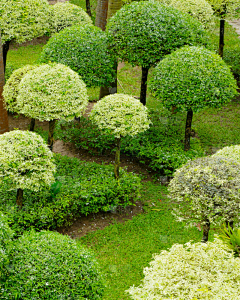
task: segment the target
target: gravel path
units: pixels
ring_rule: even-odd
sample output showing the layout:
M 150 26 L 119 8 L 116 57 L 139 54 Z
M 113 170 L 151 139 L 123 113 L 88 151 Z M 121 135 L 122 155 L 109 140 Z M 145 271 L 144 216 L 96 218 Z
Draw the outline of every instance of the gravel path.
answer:
M 240 19 L 238 20 L 236 20 L 228 21 L 229 24 L 233 26 L 236 30 L 237 34 L 238 33 L 240 39 Z

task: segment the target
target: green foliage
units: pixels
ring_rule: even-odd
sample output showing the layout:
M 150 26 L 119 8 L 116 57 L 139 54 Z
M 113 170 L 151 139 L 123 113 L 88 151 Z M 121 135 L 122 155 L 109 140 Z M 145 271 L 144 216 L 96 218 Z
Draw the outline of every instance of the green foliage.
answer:
M 143 163 L 150 166 L 153 170 L 158 171 L 163 175 L 171 175 L 174 171 L 185 163 L 190 159 L 204 155 L 204 151 L 202 149 L 198 140 L 193 138 L 192 149 L 186 153 L 183 149 L 182 141 L 182 137 L 184 130 L 184 118 L 179 114 L 173 115 L 167 110 L 163 108 L 157 110 L 149 110 L 149 116 L 152 123 L 148 130 L 133 137 L 122 137 L 121 152 L 138 158 Z M 56 129 L 56 137 L 67 142 L 72 142 L 79 148 L 87 150 L 92 154 L 103 154 L 113 150 L 115 138 L 108 129 L 99 131 L 98 127 L 85 117 L 81 117 L 79 123 L 73 123 L 59 122 Z
M 228 224 L 228 228 L 224 223 L 221 234 L 219 234 L 219 238 L 227 245 L 230 250 L 234 251 L 236 257 L 239 257 L 240 255 L 240 228 L 238 228 L 232 229 Z
M 151 86 L 154 96 L 163 102 L 165 106 L 169 108 L 176 107 L 177 110 L 187 110 L 191 109 L 195 111 L 202 109 L 205 107 L 219 107 L 228 102 L 237 94 L 237 87 L 236 82 L 229 68 L 219 56 L 212 52 L 202 47 L 192 47 L 186 46 L 169 55 L 160 62 L 155 69 Z
M 64 30 L 50 38 L 47 44 L 44 48 L 40 57 L 40 62 L 47 63 L 50 61 L 53 62 L 61 63 L 68 66 L 80 75 L 84 82 L 89 86 L 100 86 L 110 84 L 114 78 L 114 60 L 108 53 L 108 47 L 106 34 L 99 28 L 92 25 L 86 25 L 84 26 L 73 26 Z
M 19 211 L 15 203 L 16 191 L 8 192 L 8 187 L 2 187 L 0 191 L 0 205 L 9 219 L 9 223 L 15 231 L 20 232 L 24 230 L 28 230 L 32 227 L 38 230 L 51 228 L 54 229 L 60 226 L 71 224 L 74 219 L 81 214 L 87 215 L 90 213 L 96 213 L 100 211 L 107 211 L 113 206 L 120 206 L 125 207 L 133 203 L 133 202 L 139 194 L 140 182 L 140 178 L 133 174 L 122 170 L 120 171 L 121 177 L 118 185 L 114 178 L 113 165 L 101 165 L 94 163 L 83 162 L 76 158 L 69 158 L 58 154 L 54 156 L 57 169 L 55 175 L 56 182 L 59 182 L 58 186 L 53 186 L 47 189 L 43 189 L 37 193 L 26 191 L 23 209 Z M 60 189 L 57 188 L 61 185 Z
M 202 25 L 196 20 L 187 14 L 185 14 L 173 8 L 162 5 L 156 2 L 140 1 L 142 2 L 134 2 L 121 8 L 109 21 L 107 27 L 109 43 L 109 49 L 112 54 L 118 57 L 123 61 L 127 61 L 133 65 L 137 65 L 145 67 L 149 67 L 155 64 L 167 54 L 187 44 L 192 45 L 202 44 L 206 45 L 208 39 Z
M 75 5 L 68 2 L 64 3 L 56 3 L 55 5 L 51 5 L 50 8 L 50 32 L 53 34 L 60 31 L 65 28 L 70 26 L 88 24 L 92 24 L 92 20 L 91 19 L 85 11 L 80 7 Z
M 240 42 L 238 45 L 229 47 L 225 47 L 223 54 L 223 58 L 225 62 L 229 65 L 234 76 L 237 80 L 239 83 L 240 79 Z
M 96 260 L 92 252 L 68 237 L 55 232 L 43 231 L 38 233 L 31 231 L 30 233 L 26 233 L 15 242 L 15 246 L 11 254 L 11 267 L 9 270 L 9 275 L 5 282 L 5 286 L 1 299 L 76 299 L 80 300 L 87 299 L 98 300 L 102 299 L 102 295 L 104 290 L 104 282 L 101 274 L 100 274 Z
M 240 146 L 238 145 L 233 145 L 235 146 L 230 146 L 224 147 L 224 148 L 217 151 L 213 156 L 213 157 L 217 157 L 219 156 L 221 157 L 225 157 L 233 160 L 240 164 Z
M 36 37 L 43 36 L 49 29 L 49 5 L 47 0 L 18 0 L 20 1 L 12 0 L 0 0 L 0 23 L 2 42 L 3 44 L 7 41 L 13 40 L 20 43 L 30 40 Z
M 239 209 L 240 205 L 240 196 L 239 192 L 240 186 L 240 165 L 233 160 L 220 156 L 199 158 L 189 162 L 175 172 L 174 177 L 170 182 L 169 189 L 171 198 L 175 201 L 176 205 L 174 210 L 174 214 L 179 221 L 187 221 L 190 225 L 197 221 L 204 225 L 208 219 L 211 224 L 219 225 L 225 221 L 230 222 L 236 220 L 238 223 L 240 219 Z
M 236 18 L 240 16 L 240 1 L 238 0 L 206 0 L 209 2 L 213 9 L 216 16 L 222 18 Z

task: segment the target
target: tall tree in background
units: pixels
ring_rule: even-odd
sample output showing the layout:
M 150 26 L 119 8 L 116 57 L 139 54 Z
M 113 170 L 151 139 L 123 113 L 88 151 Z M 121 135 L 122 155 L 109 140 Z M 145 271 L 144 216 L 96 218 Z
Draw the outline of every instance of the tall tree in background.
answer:
M 240 16 L 240 0 L 207 0 L 211 5 L 213 9 L 215 14 L 220 20 L 220 28 L 219 47 L 219 55 L 223 58 L 224 40 L 225 20 L 229 18 L 236 18 Z
M 122 7 L 122 0 L 98 0 L 97 11 L 96 20 L 95 25 L 99 27 L 104 31 L 106 27 L 106 25 L 108 21 L 115 13 L 117 11 Z M 118 93 L 117 92 L 117 64 L 118 66 L 117 59 L 114 67 L 116 74 L 115 79 L 112 83 L 111 86 L 104 86 L 100 88 L 100 92 L 99 99 L 100 99 L 110 94 Z
M 8 122 L 8 117 L 6 107 L 3 96 L 2 96 L 4 84 L 5 83 L 4 74 L 3 54 L 2 48 L 1 35 L 0 33 L 0 134 L 2 134 L 9 131 Z

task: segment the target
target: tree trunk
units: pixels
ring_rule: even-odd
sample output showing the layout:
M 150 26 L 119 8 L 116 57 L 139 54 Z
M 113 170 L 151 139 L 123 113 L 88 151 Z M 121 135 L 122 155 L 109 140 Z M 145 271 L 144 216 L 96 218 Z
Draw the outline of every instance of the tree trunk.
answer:
M 121 142 L 121 138 L 117 138 L 116 141 L 117 147 L 115 157 L 115 164 L 114 171 L 115 179 L 118 180 L 119 180 L 119 174 L 120 158 L 120 150 Z
M 108 7 L 107 20 L 109 20 L 122 6 L 122 0 L 109 0 Z
M 184 151 L 188 151 L 190 148 L 190 143 L 191 131 L 191 127 L 193 115 L 193 113 L 192 109 L 189 109 L 187 112 L 186 126 L 185 129 L 185 136 Z
M 23 190 L 19 188 L 18 190 L 17 188 L 17 195 L 16 202 L 20 210 L 21 209 L 22 209 L 23 202 L 22 204 L 23 196 Z
M 9 131 L 8 120 L 8 116 L 6 106 L 4 99 L 2 95 L 3 89 L 5 82 L 4 73 L 5 75 L 4 68 L 4 63 L 3 48 L 1 42 L 1 34 L 0 36 L 0 134 L 2 134 Z
M 149 69 L 149 67 L 142 67 L 142 72 L 141 87 L 140 98 L 140 102 L 144 105 L 146 105 L 146 101 L 147 85 L 147 81 Z
M 7 58 L 7 54 L 9 49 L 10 43 L 10 41 L 6 41 L 2 46 L 3 54 L 3 60 L 4 68 L 4 72 L 5 74 L 6 64 Z
M 53 120 L 49 121 L 49 126 L 48 141 L 48 145 L 50 150 L 52 151 L 54 139 L 53 138 L 54 131 L 56 123 L 56 120 Z
M 210 223 L 208 219 L 207 220 L 206 218 L 205 223 L 202 227 L 203 231 L 203 235 L 202 242 L 205 243 L 208 241 L 208 237 L 210 228 Z
M 108 0 L 98 0 L 96 12 L 96 16 L 95 25 L 96 26 L 100 28 L 104 31 L 106 27 L 107 22 L 108 4 Z
M 220 21 L 220 31 L 219 46 L 219 53 L 220 57 L 224 58 L 223 57 L 223 56 L 224 40 L 224 35 L 225 21 L 226 20 L 222 19 Z
M 86 9 L 87 13 L 91 18 L 92 16 L 91 11 L 90 0 L 86 0 Z
M 30 124 L 30 131 L 34 131 L 35 124 L 35 120 L 36 119 L 32 118 Z

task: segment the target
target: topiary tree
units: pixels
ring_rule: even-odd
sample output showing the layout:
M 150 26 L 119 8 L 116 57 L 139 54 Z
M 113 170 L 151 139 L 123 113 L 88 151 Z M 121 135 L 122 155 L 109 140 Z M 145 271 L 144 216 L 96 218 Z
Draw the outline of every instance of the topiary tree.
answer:
M 41 189 L 41 187 L 50 185 L 54 180 L 53 174 L 55 171 L 55 167 L 52 161 L 53 155 L 41 137 L 35 133 L 26 131 L 15 130 L 15 131 L 8 132 L 0 135 L 0 185 L 6 185 L 7 190 L 17 189 L 17 204 L 21 210 L 22 206 L 23 190 L 28 189 L 33 191 L 37 191 Z
M 138 100 L 128 95 L 122 94 L 114 94 L 105 97 L 95 104 L 90 114 L 90 118 L 97 124 L 100 129 L 106 129 L 115 136 L 117 146 L 115 158 L 115 166 L 114 171 L 115 177 L 118 181 L 119 177 L 120 153 L 121 138 L 127 136 L 133 136 L 148 129 L 150 124 L 147 113 L 147 108 L 142 105 Z
M 222 149 L 217 151 L 213 156 L 214 157 L 220 156 L 228 158 L 233 160 L 237 162 L 238 163 L 240 163 L 240 145 L 235 145 L 233 146 L 229 146 L 225 147 Z
M 240 17 L 240 0 L 207 0 L 211 5 L 213 9 L 215 14 L 220 20 L 220 26 L 219 47 L 219 55 L 223 58 L 224 38 L 225 20 L 229 18 L 231 19 Z
M 224 222 L 233 222 L 235 217 L 239 222 L 240 218 L 239 210 L 240 204 L 240 196 L 239 192 L 240 186 L 240 165 L 233 160 L 222 157 L 204 157 L 189 162 L 175 172 L 174 177 L 169 184 L 170 197 L 176 201 L 176 206 L 174 210 L 174 214 L 178 220 L 186 220 L 191 224 L 197 221 L 203 226 L 203 242 L 208 241 L 208 233 L 210 228 L 210 224 L 218 225 Z
M 40 121 L 49 121 L 49 127 L 48 144 L 51 150 L 53 145 L 53 136 L 56 120 L 61 119 L 68 121 L 72 120 L 76 117 L 79 117 L 86 108 L 88 103 L 88 97 L 85 83 L 80 78 L 78 74 L 62 64 L 57 64 L 55 65 L 43 65 L 29 72 L 24 76 L 19 85 L 19 89 L 17 99 L 17 107 L 18 111 L 28 117 L 36 119 Z
M 185 134 L 184 150 L 188 151 L 190 147 L 191 126 L 193 113 L 206 107 L 220 107 L 231 100 L 237 93 L 237 87 L 236 82 L 229 68 L 221 58 L 213 52 L 201 47 L 193 47 L 185 46 L 165 58 L 159 63 L 154 71 L 153 79 L 151 83 L 151 88 L 153 93 L 159 100 L 163 101 L 164 105 L 168 108 L 174 107 L 177 111 L 187 111 L 187 116 Z
M 50 31 L 52 34 L 60 31 L 65 28 L 70 26 L 88 24 L 92 24 L 92 21 L 88 14 L 79 6 L 66 2 L 64 3 L 56 3 L 55 5 L 51 5 L 50 8 Z
M 2 38 L 3 47 L 4 67 L 5 69 L 6 63 L 7 53 L 9 49 L 9 45 L 11 41 L 15 41 L 16 43 L 20 43 L 31 40 L 36 37 L 43 36 L 49 29 L 49 21 L 50 23 L 49 13 L 50 7 L 47 0 L 0 0 L 0 30 Z
M 210 4 L 205 0 L 157 0 L 155 1 L 159 1 L 164 4 L 167 5 L 171 6 L 185 13 L 187 13 L 198 20 L 201 24 L 202 23 L 205 29 L 212 30 L 214 25 L 214 18 L 213 16 L 214 12 Z
M 40 57 L 40 62 L 45 63 L 52 62 L 61 63 L 68 66 L 82 77 L 87 86 L 98 86 L 110 84 L 114 79 L 114 72 L 113 68 L 114 64 L 114 59 L 108 54 L 107 47 L 107 41 L 106 34 L 100 29 L 92 25 L 86 25 L 84 26 L 74 26 L 63 30 L 58 34 L 54 35 L 48 42 L 46 46 L 44 47 Z
M 201 24 L 190 16 L 179 11 L 171 7 L 164 6 L 156 2 L 142 1 L 140 2 L 135 2 L 125 6 L 117 12 L 109 21 L 107 28 L 109 43 L 109 49 L 112 54 L 119 57 L 122 61 L 127 61 L 134 66 L 138 65 L 142 67 L 142 75 L 140 101 L 145 105 L 146 101 L 147 80 L 149 68 L 154 65 L 166 55 L 170 53 L 174 50 L 184 45 L 201 44 L 206 44 L 208 38 Z
M 13 113 L 19 113 L 19 109 L 17 105 L 17 98 L 19 89 L 19 85 L 22 79 L 29 71 L 33 70 L 39 66 L 36 65 L 25 65 L 25 66 L 14 71 L 9 78 L 6 83 L 3 89 L 3 95 L 5 102 L 6 102 L 8 111 L 12 112 Z M 31 119 L 30 127 L 30 131 L 34 130 L 35 123 L 35 119 Z
M 10 275 L 5 282 L 5 286 L 3 295 L 1 299 L 13 299 L 17 294 L 20 299 L 86 299 L 97 300 L 102 299 L 104 288 L 103 278 L 99 271 L 99 268 L 93 253 L 66 235 L 62 235 L 56 232 L 42 231 L 37 233 L 33 231 L 24 234 L 15 242 L 15 246 L 11 254 L 11 266 Z
M 240 280 L 239 276 L 240 258 L 234 258 L 233 252 L 229 252 L 220 240 L 215 238 L 214 242 L 209 242 L 205 244 L 201 243 L 186 243 L 185 245 L 177 244 L 173 245 L 169 250 L 162 250 L 160 254 L 154 254 L 154 259 L 150 264 L 150 266 L 144 269 L 144 278 L 142 284 L 138 287 L 133 286 L 127 292 L 131 295 L 131 299 L 138 300 L 142 299 L 191 300 L 197 299 L 200 300 L 204 299 L 219 300 L 240 300 Z

